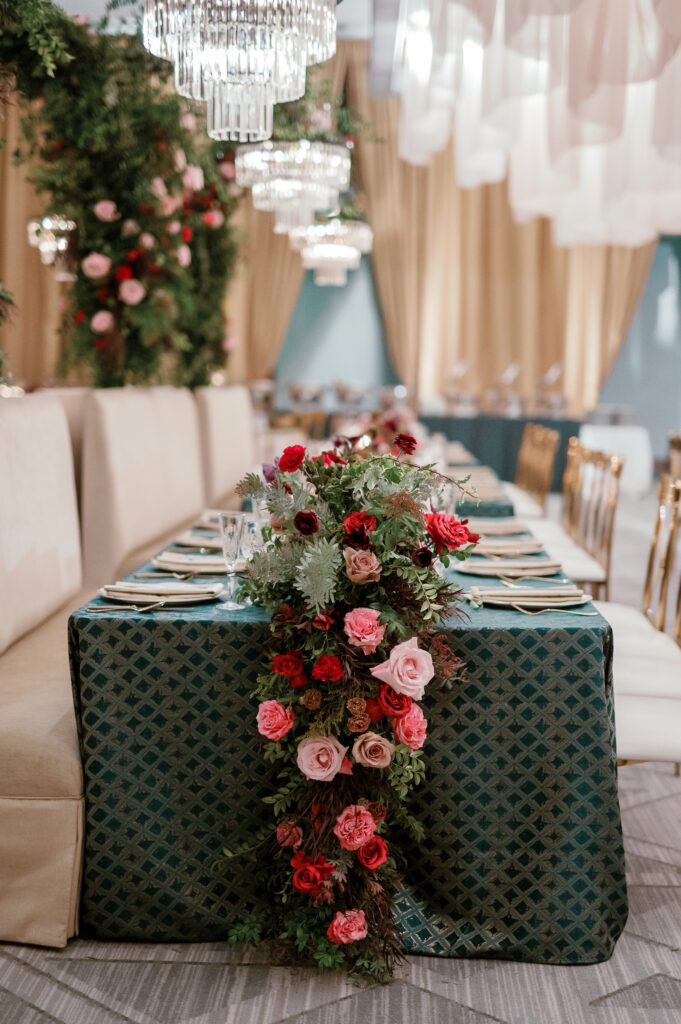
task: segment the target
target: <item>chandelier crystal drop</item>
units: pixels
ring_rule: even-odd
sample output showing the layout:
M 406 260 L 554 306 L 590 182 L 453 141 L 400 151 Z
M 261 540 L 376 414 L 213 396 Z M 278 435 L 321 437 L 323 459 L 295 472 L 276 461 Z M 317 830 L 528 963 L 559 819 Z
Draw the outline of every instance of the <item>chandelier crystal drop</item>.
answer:
M 152 54 L 173 61 L 176 91 L 185 98 L 208 102 L 208 129 L 210 137 L 226 141 L 253 142 L 268 139 L 272 133 L 273 104 L 296 100 L 304 94 L 306 66 L 328 59 L 336 50 L 336 0 L 144 0 L 143 43 Z
M 313 225 L 316 213 L 321 210 L 334 212 L 338 209 L 339 193 L 349 187 L 351 160 L 347 147 L 343 145 L 301 140 L 292 142 L 266 142 L 260 145 L 248 145 L 241 148 L 236 157 L 236 185 L 252 189 L 254 208 L 275 214 L 275 233 L 290 233 L 295 227 Z
M 365 221 L 333 219 L 326 222 L 296 229 L 290 233 L 290 240 L 293 250 L 301 251 L 303 268 L 314 270 L 314 280 L 317 285 L 343 287 L 347 282 L 347 272 L 359 268 L 362 254 L 370 252 L 373 246 L 373 233 L 371 228 Z
M 72 250 L 77 228 L 76 222 L 60 214 L 49 214 L 41 218 L 29 221 L 27 228 L 29 245 L 38 249 L 42 265 L 54 267 L 56 281 L 71 282 L 77 279 L 70 266 Z

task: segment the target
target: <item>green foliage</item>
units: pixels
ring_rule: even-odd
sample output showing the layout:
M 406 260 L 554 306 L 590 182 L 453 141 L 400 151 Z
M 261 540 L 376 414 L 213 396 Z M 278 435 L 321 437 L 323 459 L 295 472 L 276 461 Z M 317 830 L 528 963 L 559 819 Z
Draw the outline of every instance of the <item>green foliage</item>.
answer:
M 303 597 L 308 607 L 315 612 L 320 612 L 333 601 L 337 582 L 336 575 L 343 558 L 338 544 L 325 538 L 319 538 L 309 543 L 299 562 L 294 584 Z
M 256 946 L 261 942 L 265 926 L 265 922 L 262 915 L 253 914 L 242 920 L 228 931 L 228 943 L 232 945 L 242 944 L 247 945 Z
M 426 769 L 421 750 L 412 750 L 404 744 L 399 744 L 395 750 L 388 771 L 391 785 L 399 798 L 404 800 L 408 797 L 411 789 L 424 781 Z

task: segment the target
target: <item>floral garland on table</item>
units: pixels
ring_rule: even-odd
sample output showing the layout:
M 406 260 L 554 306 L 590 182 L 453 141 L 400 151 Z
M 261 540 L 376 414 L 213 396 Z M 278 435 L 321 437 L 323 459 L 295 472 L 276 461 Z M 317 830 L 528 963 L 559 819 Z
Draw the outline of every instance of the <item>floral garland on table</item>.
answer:
M 288 447 L 274 466 L 264 467 L 264 480 L 252 473 L 240 485 L 241 493 L 268 509 L 270 525 L 263 528 L 264 548 L 255 554 L 242 593 L 270 611 L 272 636 L 255 695 L 259 702 L 256 727 L 265 740 L 264 759 L 279 768 L 277 793 L 267 799 L 276 814 L 276 851 L 267 875 L 276 885 L 278 908 L 266 931 L 303 959 L 380 978 L 389 977 L 402 949 L 391 902 L 398 878 L 395 829 L 405 830 L 416 842 L 425 839 L 422 827 L 405 804 L 426 773 L 422 752 L 428 725 L 420 703 L 434 678 L 441 684 L 456 677 L 462 666 L 437 628 L 452 611 L 457 594 L 436 569 L 435 560 L 466 559 L 478 538 L 453 516 L 427 510 L 440 478 L 433 468 L 410 466 L 403 457 L 416 445 L 413 436 L 396 438 L 397 455 L 371 455 L 347 447 L 311 458 L 302 446 Z M 252 921 L 235 928 L 231 941 L 262 938 L 262 925 Z M 274 829 L 266 827 L 258 841 L 271 841 Z

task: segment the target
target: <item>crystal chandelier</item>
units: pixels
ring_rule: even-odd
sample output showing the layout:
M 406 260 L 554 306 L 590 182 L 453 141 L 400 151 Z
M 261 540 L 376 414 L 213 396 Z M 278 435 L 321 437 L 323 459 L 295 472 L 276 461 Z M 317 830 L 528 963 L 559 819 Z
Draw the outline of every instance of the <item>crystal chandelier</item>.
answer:
M 351 159 L 346 145 L 299 140 L 292 142 L 268 142 L 241 147 L 236 156 L 236 182 L 238 186 L 251 188 L 254 208 L 275 214 L 274 232 L 280 234 L 289 233 L 297 227 L 312 226 L 318 211 L 338 211 L 339 192 L 349 188 Z
M 314 280 L 317 285 L 343 287 L 347 282 L 347 272 L 358 268 L 363 254 L 371 251 L 373 244 L 373 233 L 371 227 L 363 221 L 334 219 L 324 223 L 296 229 L 290 233 L 290 241 L 293 249 L 301 252 L 304 269 L 314 269 Z
M 32 219 L 27 226 L 29 244 L 33 247 L 38 249 L 42 264 L 55 267 L 55 276 L 58 281 L 69 282 L 76 280 L 76 276 L 69 270 L 69 250 L 74 239 L 77 226 L 76 222 L 62 215 L 54 214 L 45 216 L 41 219 Z
M 306 66 L 328 59 L 336 50 L 336 0 L 144 0 L 143 35 L 145 45 L 150 52 L 174 63 L 176 89 L 182 96 L 207 102 L 208 132 L 211 138 L 243 142 L 264 140 L 272 135 L 273 104 L 298 99 L 304 94 Z

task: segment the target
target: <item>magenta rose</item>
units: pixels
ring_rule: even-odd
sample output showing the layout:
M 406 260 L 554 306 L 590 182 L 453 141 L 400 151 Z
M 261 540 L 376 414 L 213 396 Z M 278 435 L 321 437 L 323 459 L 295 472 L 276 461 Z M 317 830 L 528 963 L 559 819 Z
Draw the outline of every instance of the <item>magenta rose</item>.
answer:
M 379 623 L 380 611 L 368 608 L 356 608 L 346 614 L 344 618 L 344 629 L 350 645 L 360 648 L 366 656 L 374 653 L 383 640 L 386 627 Z
M 333 831 L 342 847 L 347 850 L 357 850 L 373 836 L 376 828 L 376 822 L 373 816 L 367 808 L 361 805 L 349 805 L 337 817 Z
M 92 318 L 90 322 L 90 326 L 93 332 L 99 334 L 106 334 L 111 332 L 114 328 L 115 322 L 113 314 L 109 311 L 105 310 L 99 310 Z
M 431 655 L 418 647 L 418 639 L 414 637 L 398 645 L 391 650 L 389 659 L 371 670 L 372 674 L 381 681 L 387 683 L 399 693 L 403 693 L 417 701 L 422 698 L 427 684 L 433 677 L 434 669 Z
M 427 721 L 419 705 L 413 703 L 410 710 L 404 715 L 390 719 L 395 737 L 399 743 L 407 744 L 412 750 L 421 748 L 425 742 L 427 731 Z
M 345 547 L 344 554 L 347 575 L 352 582 L 360 584 L 376 582 L 381 578 L 381 566 L 375 554 L 369 550 Z
M 97 280 L 107 276 L 111 268 L 111 259 L 103 254 L 95 253 L 91 253 L 81 261 L 81 267 L 85 276 L 91 279 Z
M 350 944 L 366 938 L 368 931 L 364 910 L 352 909 L 344 913 L 338 911 L 327 929 L 327 936 L 332 943 L 339 945 Z
M 342 768 L 347 749 L 333 736 L 306 737 L 298 744 L 297 759 L 297 764 L 302 773 L 310 780 L 330 782 Z
M 116 203 L 109 200 L 101 200 L 94 206 L 93 211 L 98 219 L 103 222 L 112 222 L 120 218 L 120 214 L 117 209 Z
M 146 296 L 146 290 L 139 280 L 131 278 L 121 282 L 118 293 L 121 300 L 128 305 L 135 306 L 139 304 Z
M 295 849 L 301 845 L 303 840 L 303 829 L 293 821 L 289 821 L 280 823 L 277 828 L 276 835 L 278 843 L 283 847 L 292 847 Z
M 386 768 L 390 763 L 395 746 L 388 740 L 375 732 L 366 732 L 357 738 L 353 746 L 352 754 L 356 762 L 366 767 L 377 768 Z
M 257 724 L 259 733 L 270 740 L 277 741 L 283 738 L 293 726 L 295 716 L 292 708 L 283 705 L 274 699 L 260 703 L 257 715 Z

